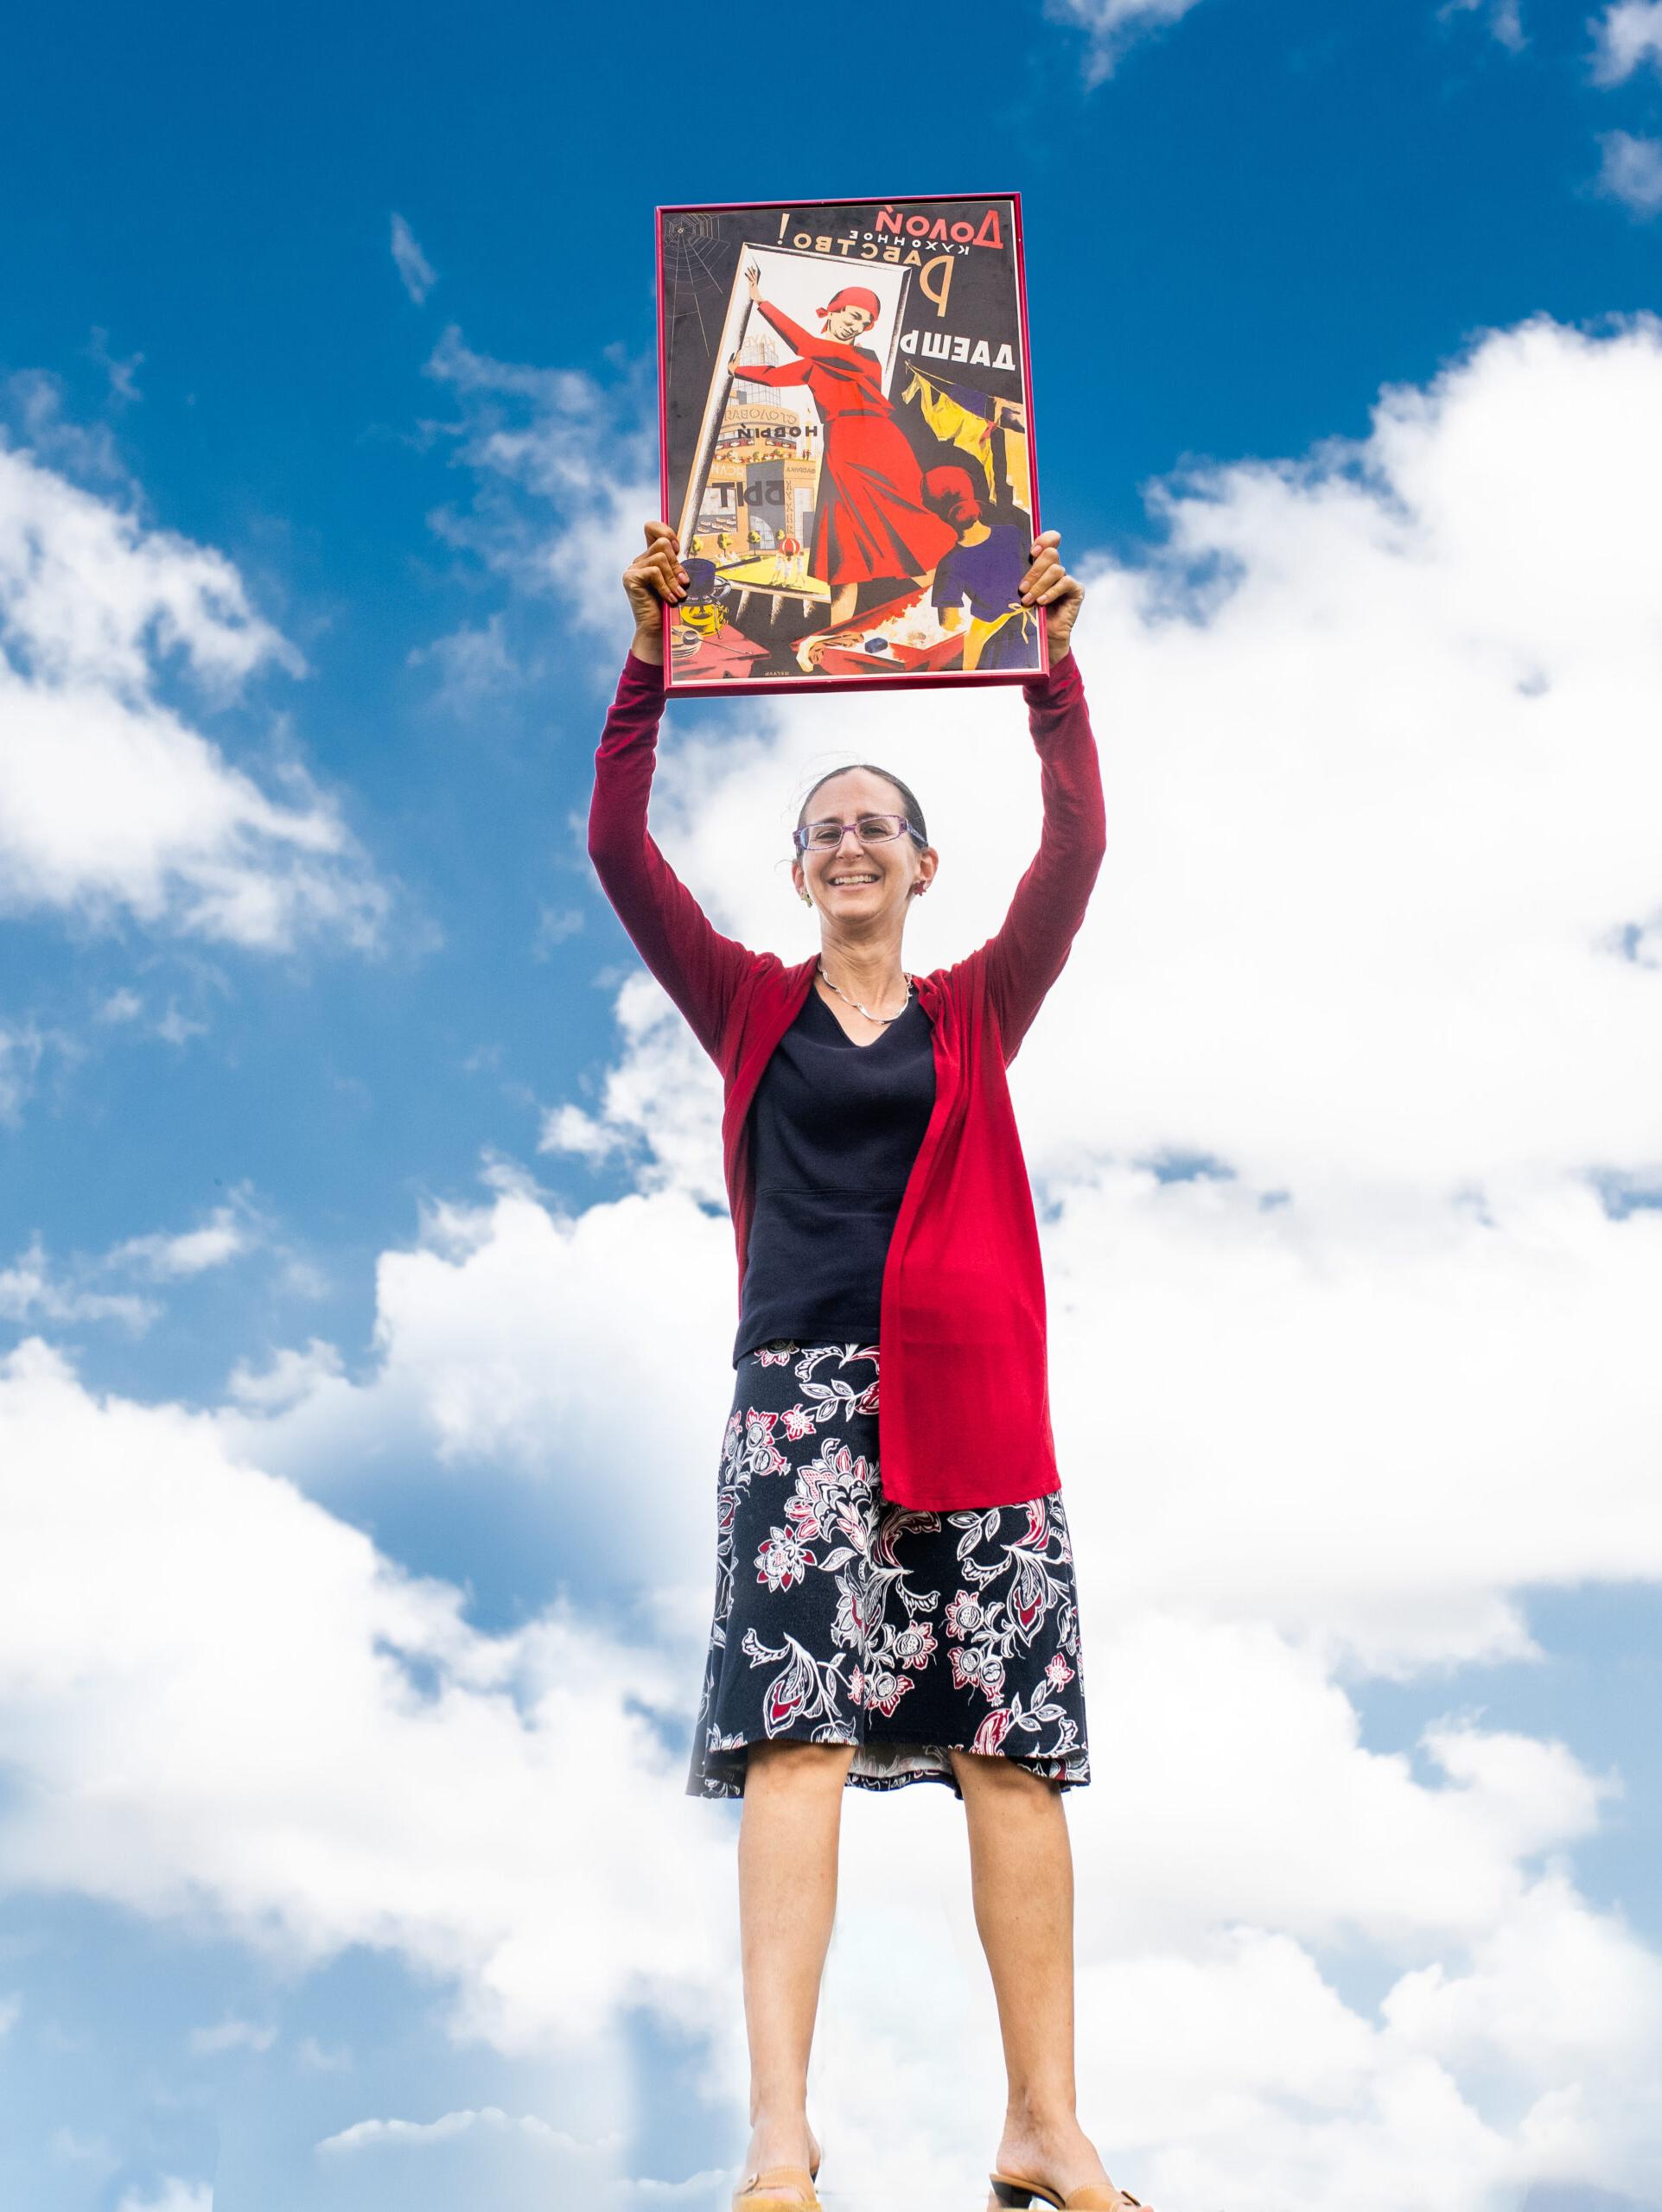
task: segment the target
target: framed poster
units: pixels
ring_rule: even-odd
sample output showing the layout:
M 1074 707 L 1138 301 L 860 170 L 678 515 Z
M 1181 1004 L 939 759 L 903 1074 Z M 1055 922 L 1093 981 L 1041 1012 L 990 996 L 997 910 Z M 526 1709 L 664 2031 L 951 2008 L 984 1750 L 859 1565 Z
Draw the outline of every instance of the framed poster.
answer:
M 1016 601 L 1039 526 L 1019 194 L 663 207 L 657 210 L 662 512 L 678 532 L 688 597 L 665 611 L 666 690 L 678 694 L 1018 682 L 1048 668 L 1043 613 Z

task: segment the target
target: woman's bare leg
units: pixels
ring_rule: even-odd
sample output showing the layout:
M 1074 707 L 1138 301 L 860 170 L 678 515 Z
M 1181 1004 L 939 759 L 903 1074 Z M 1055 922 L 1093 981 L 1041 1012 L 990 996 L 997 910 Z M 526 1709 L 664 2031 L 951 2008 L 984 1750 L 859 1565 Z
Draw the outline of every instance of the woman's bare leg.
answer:
M 748 1752 L 738 1853 L 744 1996 L 750 2059 L 752 2133 L 744 2172 L 786 2164 L 810 2165 L 818 2151 L 805 2115 L 807 2071 L 820 1985 L 834 1919 L 842 1798 L 853 1747 L 782 1740 L 753 1745 Z
M 994 1982 L 1008 2081 L 1007 2111 L 996 2161 L 999 2170 L 1045 2182 L 1063 2194 L 1110 2179 L 1077 2117 L 1074 2050 L 1072 1857 L 1060 1790 L 1007 1758 L 952 1751 L 953 1768 L 966 1804 L 976 1922 Z
M 858 583 L 855 582 L 838 587 L 832 595 L 830 613 L 830 626 L 833 628 L 840 627 L 850 620 L 854 613 L 858 595 Z

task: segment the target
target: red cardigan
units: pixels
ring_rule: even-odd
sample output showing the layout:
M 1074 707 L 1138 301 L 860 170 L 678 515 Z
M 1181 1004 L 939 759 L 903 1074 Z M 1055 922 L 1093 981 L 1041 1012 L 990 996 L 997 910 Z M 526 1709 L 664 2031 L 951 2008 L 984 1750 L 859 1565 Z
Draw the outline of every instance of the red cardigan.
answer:
M 937 1099 L 893 1229 L 881 1293 L 881 1481 L 889 1499 L 920 1511 L 1013 1504 L 1060 1488 L 1049 1414 L 1044 1287 L 1036 1219 L 1004 1071 L 1070 950 L 1101 861 L 1106 831 L 1098 758 L 1076 661 L 1070 652 L 1050 676 L 1023 685 L 1041 768 L 1044 823 L 1040 846 L 996 935 L 966 958 L 915 979 L 918 996 L 933 1025 Z M 724 1084 L 723 1164 L 742 1283 L 753 1205 L 747 1112 L 767 1062 L 812 988 L 816 957 L 789 966 L 719 933 L 668 865 L 646 825 L 664 672 L 629 653 L 598 749 L 588 847 L 604 889 L 638 950 L 721 1071 Z

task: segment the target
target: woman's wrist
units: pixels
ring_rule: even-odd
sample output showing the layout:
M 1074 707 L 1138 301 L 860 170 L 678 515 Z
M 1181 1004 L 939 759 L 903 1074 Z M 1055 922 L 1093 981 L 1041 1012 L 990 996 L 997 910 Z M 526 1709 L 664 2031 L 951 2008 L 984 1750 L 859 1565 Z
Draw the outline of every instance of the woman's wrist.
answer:
M 649 664 L 661 666 L 663 662 L 662 626 L 655 621 L 649 628 L 637 628 L 630 650 L 637 658 Z

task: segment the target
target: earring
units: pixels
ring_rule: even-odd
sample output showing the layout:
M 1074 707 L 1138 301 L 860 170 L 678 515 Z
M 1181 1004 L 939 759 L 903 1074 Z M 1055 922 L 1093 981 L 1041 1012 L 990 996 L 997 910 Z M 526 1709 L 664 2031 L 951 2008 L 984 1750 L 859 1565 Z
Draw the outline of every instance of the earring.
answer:
M 799 893 L 803 903 L 812 905 L 812 896 L 805 890 Z

